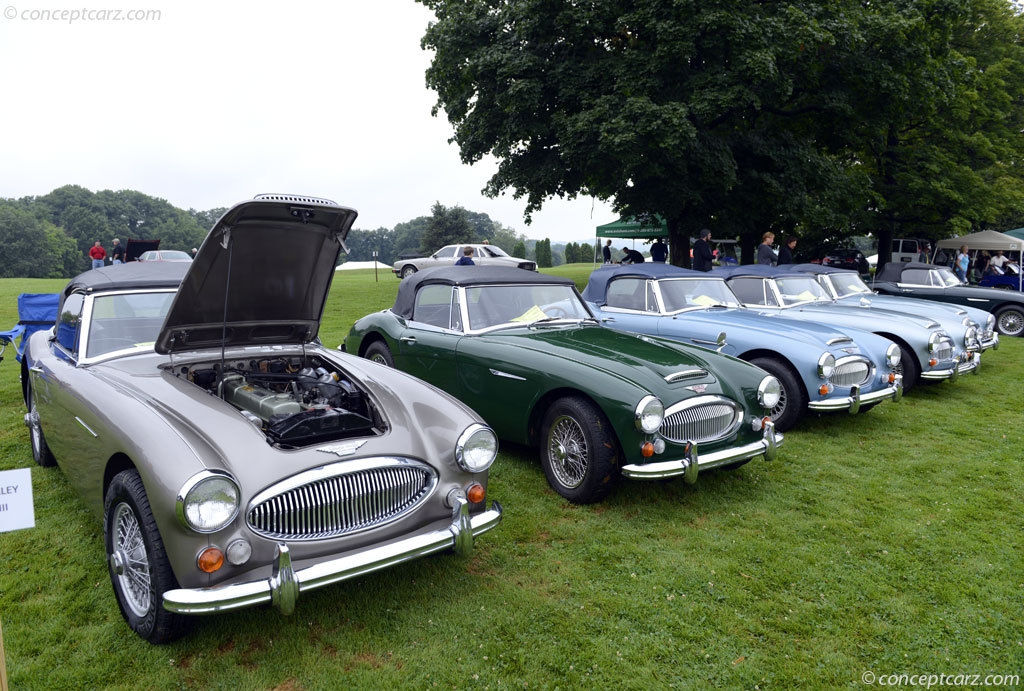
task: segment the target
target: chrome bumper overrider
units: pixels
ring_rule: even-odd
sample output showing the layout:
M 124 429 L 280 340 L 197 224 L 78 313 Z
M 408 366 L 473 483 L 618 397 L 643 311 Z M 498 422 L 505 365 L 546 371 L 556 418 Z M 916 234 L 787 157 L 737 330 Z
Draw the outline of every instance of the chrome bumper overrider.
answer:
M 983 339 L 980 341 L 981 345 L 981 351 L 983 352 L 989 349 L 998 349 L 999 345 L 999 335 L 994 333 L 992 338 L 988 340 Z
M 955 381 L 959 375 L 969 373 L 977 373 L 981 359 L 979 354 L 975 354 L 971 360 L 961 362 L 956 366 L 941 370 L 935 370 L 921 373 L 921 378 L 928 380 L 947 380 Z
M 464 555 L 472 550 L 474 537 L 496 527 L 502 518 L 502 506 L 495 500 L 490 510 L 470 516 L 468 503 L 460 498 L 456 502 L 451 523 L 443 528 L 409 536 L 394 542 L 315 564 L 297 570 L 293 569 L 290 551 L 286 543 L 278 543 L 272 577 L 260 580 L 203 588 L 172 590 L 164 593 L 164 609 L 181 614 L 207 614 L 232 610 L 270 602 L 284 614 L 290 614 L 300 593 L 386 568 L 421 557 L 451 549 Z
M 699 471 L 713 468 L 748 459 L 763 454 L 766 460 L 771 460 L 775 457 L 777 449 L 784 441 L 783 434 L 775 432 L 774 423 L 768 421 L 765 425 L 761 440 L 747 445 L 700 454 L 696 444 L 690 444 L 687 453 L 681 459 L 640 464 L 624 465 L 621 470 L 623 476 L 631 479 L 648 480 L 676 477 L 682 475 L 687 482 L 692 483 L 696 481 Z
M 824 411 L 847 410 L 852 414 L 857 414 L 862 406 L 888 399 L 899 401 L 902 397 L 903 390 L 902 375 L 896 375 L 896 380 L 892 385 L 878 390 L 862 394 L 859 387 L 851 387 L 851 395 L 847 397 L 839 397 L 809 402 L 808 409 L 816 411 Z

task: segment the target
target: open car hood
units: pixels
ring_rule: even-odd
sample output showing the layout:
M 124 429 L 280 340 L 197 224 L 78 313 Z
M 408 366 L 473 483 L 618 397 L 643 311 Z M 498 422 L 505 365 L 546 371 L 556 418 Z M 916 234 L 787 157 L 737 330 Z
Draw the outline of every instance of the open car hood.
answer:
M 211 230 L 186 273 L 155 344 L 156 352 L 166 353 L 216 347 L 306 343 L 315 339 L 338 257 L 358 212 L 323 199 L 283 195 L 263 195 L 230 208 Z

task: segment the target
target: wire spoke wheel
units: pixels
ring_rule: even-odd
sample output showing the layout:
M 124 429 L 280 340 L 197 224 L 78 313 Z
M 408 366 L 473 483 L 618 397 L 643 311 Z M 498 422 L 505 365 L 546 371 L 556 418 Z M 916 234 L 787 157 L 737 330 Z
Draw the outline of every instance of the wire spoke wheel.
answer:
M 788 405 L 788 396 L 787 389 L 784 385 L 780 390 L 779 401 L 770 411 L 770 417 L 773 422 L 777 422 L 786 412 Z
M 572 417 L 563 415 L 555 419 L 550 429 L 548 437 L 548 447 L 552 470 L 560 484 L 567 488 L 579 487 L 585 477 L 588 461 L 588 446 L 583 430 L 577 421 Z
M 144 617 L 152 606 L 150 566 L 140 526 L 133 510 L 127 503 L 121 502 L 115 507 L 114 516 L 115 533 L 111 558 L 117 563 L 120 571 L 117 575 L 117 580 L 126 602 L 134 614 L 139 617 Z
M 1012 308 L 1001 311 L 997 319 L 997 325 L 1000 332 L 1005 335 L 1012 336 L 1018 336 L 1024 329 L 1024 313 L 1023 313 Z

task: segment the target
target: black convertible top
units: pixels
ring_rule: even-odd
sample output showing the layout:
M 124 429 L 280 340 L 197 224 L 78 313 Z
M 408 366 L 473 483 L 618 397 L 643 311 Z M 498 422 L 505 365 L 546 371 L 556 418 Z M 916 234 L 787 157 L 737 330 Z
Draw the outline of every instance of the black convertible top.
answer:
M 448 267 L 438 267 L 420 271 L 401 281 L 392 310 L 395 314 L 404 318 L 412 318 L 415 296 L 421 286 L 431 284 L 442 284 L 456 286 L 518 284 L 538 284 L 575 285 L 574 281 L 568 278 L 543 274 L 518 268 L 490 266 L 454 266 Z
M 933 269 L 950 268 L 946 266 L 916 262 L 888 262 L 875 277 L 875 281 L 880 281 L 899 282 L 904 269 L 910 269 L 929 270 Z
M 178 288 L 191 262 L 132 262 L 124 264 L 107 266 L 82 273 L 71 280 L 63 291 L 65 297 L 78 289 L 88 292 L 101 290 L 105 291 L 127 289 L 166 288 Z

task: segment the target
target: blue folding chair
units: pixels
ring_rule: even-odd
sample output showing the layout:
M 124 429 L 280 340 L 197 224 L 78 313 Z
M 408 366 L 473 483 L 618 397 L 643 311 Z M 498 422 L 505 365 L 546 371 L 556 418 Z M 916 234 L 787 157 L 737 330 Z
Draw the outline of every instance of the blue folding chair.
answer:
M 0 361 L 3 361 L 3 354 L 8 345 L 13 345 L 16 351 L 16 359 L 20 362 L 22 357 L 24 346 L 30 336 L 36 332 L 42 330 L 52 328 L 56 321 L 60 295 L 45 293 L 22 293 L 18 297 L 19 322 L 15 327 L 7 331 L 0 332 Z M 20 344 L 16 341 L 20 336 Z

